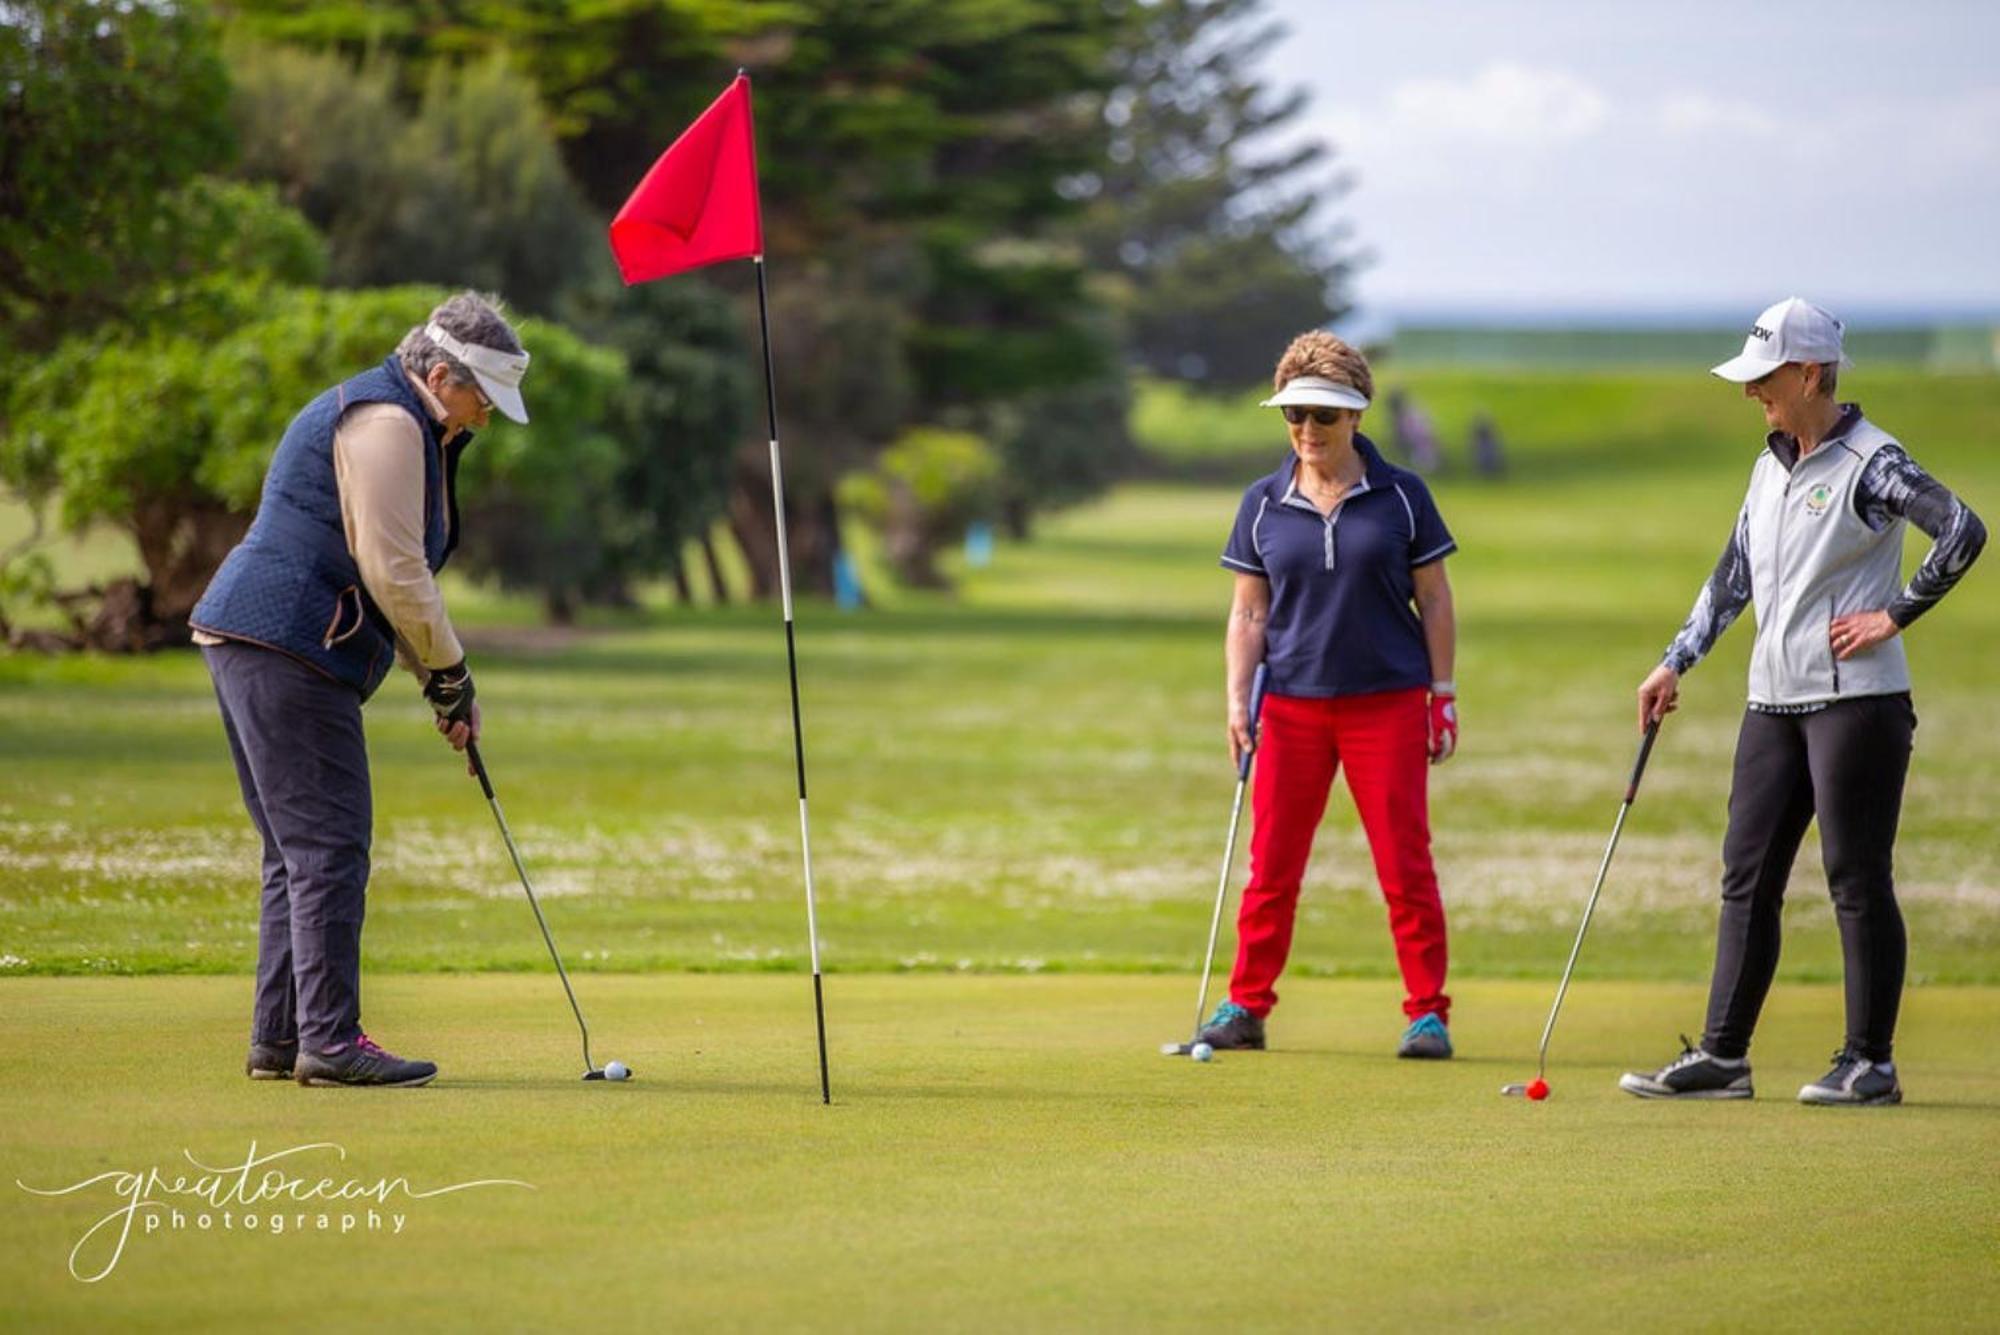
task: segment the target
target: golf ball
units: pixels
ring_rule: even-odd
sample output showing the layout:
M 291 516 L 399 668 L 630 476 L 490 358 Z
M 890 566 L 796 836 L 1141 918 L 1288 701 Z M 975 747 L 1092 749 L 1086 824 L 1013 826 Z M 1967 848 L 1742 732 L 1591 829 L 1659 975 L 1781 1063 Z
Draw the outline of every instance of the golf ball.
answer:
M 1211 1061 L 1213 1054 L 1213 1048 L 1208 1043 L 1196 1043 L 1191 1048 L 1189 1054 L 1193 1061 L 1205 1063 Z
M 1549 1095 L 1549 1087 L 1545 1080 L 1538 1078 L 1527 1085 L 1526 1095 L 1530 1100 L 1539 1101 L 1545 1100 Z
M 612 1081 L 624 1081 L 630 1077 L 630 1071 L 623 1063 L 615 1060 L 607 1063 L 604 1069 L 605 1079 Z

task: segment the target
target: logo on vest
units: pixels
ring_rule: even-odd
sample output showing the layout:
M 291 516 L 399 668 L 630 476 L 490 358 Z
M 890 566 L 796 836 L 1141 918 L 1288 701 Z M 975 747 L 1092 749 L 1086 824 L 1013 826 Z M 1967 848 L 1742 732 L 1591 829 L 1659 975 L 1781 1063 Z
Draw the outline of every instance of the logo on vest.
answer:
M 1805 498 L 1805 509 L 1808 515 L 1816 518 L 1824 514 L 1832 502 L 1833 490 L 1828 484 L 1821 483 L 1812 487 Z

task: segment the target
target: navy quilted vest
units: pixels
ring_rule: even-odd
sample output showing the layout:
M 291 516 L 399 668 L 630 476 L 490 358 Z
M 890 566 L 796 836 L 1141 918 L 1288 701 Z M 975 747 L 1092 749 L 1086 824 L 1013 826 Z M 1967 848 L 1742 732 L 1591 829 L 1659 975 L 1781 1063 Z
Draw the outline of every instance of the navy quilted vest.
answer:
M 333 438 L 342 413 L 361 402 L 391 402 L 409 411 L 423 428 L 425 443 L 425 554 L 432 572 L 442 568 L 457 543 L 456 471 L 468 432 L 441 450 L 442 428 L 430 416 L 395 356 L 380 365 L 318 395 L 288 425 L 268 469 L 256 517 L 244 538 L 226 557 L 190 618 L 193 628 L 282 651 L 355 688 L 365 700 L 378 688 L 394 663 L 394 629 L 365 589 L 346 539 L 333 460 Z

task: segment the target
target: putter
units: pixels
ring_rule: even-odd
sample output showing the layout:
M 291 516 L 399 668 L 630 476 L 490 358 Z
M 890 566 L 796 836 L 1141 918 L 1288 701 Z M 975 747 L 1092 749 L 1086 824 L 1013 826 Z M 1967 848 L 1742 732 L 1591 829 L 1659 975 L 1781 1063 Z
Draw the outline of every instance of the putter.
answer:
M 1624 823 L 1633 803 L 1652 748 L 1659 732 L 1661 720 L 1656 718 L 1648 724 L 1639 747 L 1631 776 L 1590 894 L 1540 1041 L 1537 1075 L 1534 1081 L 1506 1084 L 1501 1090 L 1503 1096 L 1541 1099 L 1548 1095 L 1545 1077 L 1549 1044 L 1593 913 Z M 1531 1086 L 1540 1086 L 1540 1095 L 1531 1092 Z
M 1168 1043 L 1161 1046 L 1161 1055 L 1184 1056 L 1189 1054 L 1201 1031 L 1204 1019 L 1208 986 L 1233 859 L 1242 806 L 1252 759 L 1255 753 L 1261 709 L 1268 679 L 1268 666 L 1260 661 L 1254 673 L 1248 712 L 1250 744 L 1238 759 L 1238 774 L 1225 849 L 1200 983 L 1192 1037 L 1186 1043 Z
M 498 825 L 563 986 L 581 1034 L 585 1070 L 582 1080 L 607 1080 L 606 1070 L 595 1065 L 591 1057 L 588 1029 L 556 946 L 552 937 L 476 743 L 468 743 L 466 753 Z M 629 1068 L 620 1067 L 629 1076 Z

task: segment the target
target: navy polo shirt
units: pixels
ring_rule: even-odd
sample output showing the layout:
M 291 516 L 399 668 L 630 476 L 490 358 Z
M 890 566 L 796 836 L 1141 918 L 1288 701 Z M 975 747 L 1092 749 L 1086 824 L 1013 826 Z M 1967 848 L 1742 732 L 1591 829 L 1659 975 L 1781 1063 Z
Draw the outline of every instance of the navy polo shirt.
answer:
M 1420 620 L 1413 606 L 1415 568 L 1448 556 L 1458 548 L 1420 477 L 1387 463 L 1368 439 L 1357 434 L 1354 443 L 1365 464 L 1364 478 L 1329 515 L 1323 515 L 1296 487 L 1297 458 L 1247 488 L 1220 564 L 1230 570 L 1264 576 L 1272 588 L 1265 642 L 1271 692 L 1288 696 L 1327 697 L 1427 686 L 1433 680 Z

